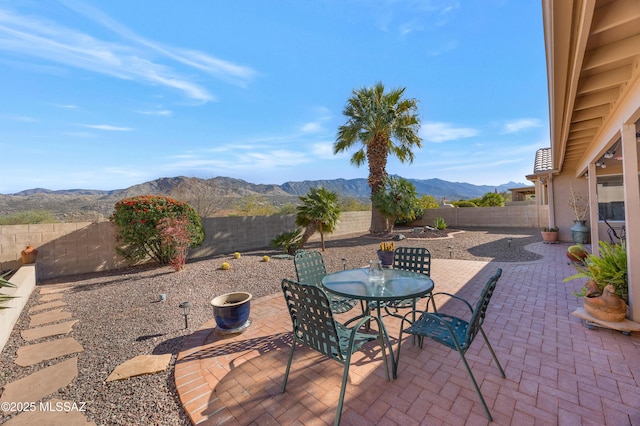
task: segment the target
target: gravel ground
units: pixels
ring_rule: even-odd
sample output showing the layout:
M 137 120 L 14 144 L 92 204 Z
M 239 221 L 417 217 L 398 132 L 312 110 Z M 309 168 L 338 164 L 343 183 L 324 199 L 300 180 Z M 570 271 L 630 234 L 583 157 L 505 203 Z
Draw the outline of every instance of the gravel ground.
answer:
M 190 425 L 189 420 L 182 408 L 175 390 L 173 368 L 169 368 L 166 372 L 106 383 L 105 379 L 119 364 L 140 354 L 173 354 L 172 366 L 185 338 L 213 316 L 209 302 L 214 296 L 233 291 L 247 291 L 258 297 L 279 292 L 282 277 L 296 277 L 292 260 L 271 258 L 270 262 L 262 262 L 263 255 L 273 256 L 279 253 L 272 250 L 259 250 L 245 253 L 237 260 L 228 255 L 188 263 L 183 271 L 175 272 L 169 267 L 137 267 L 110 273 L 91 274 L 48 281 L 40 285 L 72 285 L 63 298 L 74 318 L 80 320 L 70 334 L 85 348 L 78 356 L 79 376 L 72 384 L 50 396 L 79 403 L 87 402 L 86 417 L 100 425 Z M 447 230 L 454 235 L 447 238 L 445 233 L 434 231 L 416 234 L 406 230 L 399 231 L 408 238 L 395 244 L 406 246 L 427 246 L 435 258 L 447 258 L 512 262 L 537 260 L 539 256 L 524 249 L 525 245 L 542 240 L 537 229 L 483 229 Z M 342 269 L 346 258 L 347 267 L 358 267 L 375 258 L 375 251 L 381 241 L 389 241 L 391 236 L 359 236 L 326 242 L 325 261 L 329 272 Z M 62 360 L 61 358 L 24 368 L 14 364 L 17 349 L 27 343 L 20 336 L 19 331 L 29 328 L 28 309 L 36 303 L 39 293 L 36 289 L 19 319 L 0 357 L 0 387 Z M 192 302 L 188 329 L 184 329 L 184 318 L 178 306 L 183 300 Z M 218 268 L 223 261 L 231 263 L 231 270 L 223 271 Z M 161 292 L 167 295 L 167 302 L 159 302 Z M 319 244 L 313 242 L 306 249 L 318 248 Z

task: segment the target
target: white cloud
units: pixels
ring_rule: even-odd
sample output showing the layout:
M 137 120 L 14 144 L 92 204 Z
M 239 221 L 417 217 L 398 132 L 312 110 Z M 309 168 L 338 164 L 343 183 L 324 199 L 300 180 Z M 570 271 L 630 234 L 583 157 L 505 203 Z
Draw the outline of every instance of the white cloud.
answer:
M 541 121 L 538 119 L 526 118 L 528 119 L 522 119 L 505 122 L 502 129 L 502 133 L 508 134 L 509 133 L 515 133 L 529 128 L 538 127 L 542 125 Z
M 134 130 L 133 128 L 123 127 L 114 126 L 105 124 L 79 124 L 79 126 L 100 130 L 107 131 L 130 131 Z
M 63 1 L 67 6 L 79 13 L 99 23 L 123 37 L 125 43 L 117 43 L 101 40 L 89 34 L 43 19 L 18 15 L 0 8 L 0 50 L 27 57 L 33 57 L 121 79 L 137 81 L 146 84 L 165 86 L 180 91 L 190 98 L 202 102 L 214 101 L 215 97 L 203 86 L 178 72 L 173 65 L 178 63 L 203 72 L 225 81 L 244 87 L 257 73 L 250 68 L 231 63 L 194 50 L 164 46 L 152 41 L 144 39 L 91 6 L 74 1 Z M 167 64 L 158 62 L 158 52 L 160 60 L 164 59 Z
M 419 134 L 424 139 L 431 142 L 439 143 L 451 140 L 455 140 L 465 138 L 476 136 L 479 132 L 474 128 L 456 127 L 449 123 L 433 122 L 427 122 L 422 124 Z
M 323 128 L 321 124 L 317 122 L 310 122 L 305 124 L 301 127 L 301 131 L 304 133 L 316 133 L 323 130 Z
M 168 110 L 150 110 L 142 111 L 144 110 L 140 110 L 135 112 L 146 115 L 170 116 L 172 115 L 172 111 Z

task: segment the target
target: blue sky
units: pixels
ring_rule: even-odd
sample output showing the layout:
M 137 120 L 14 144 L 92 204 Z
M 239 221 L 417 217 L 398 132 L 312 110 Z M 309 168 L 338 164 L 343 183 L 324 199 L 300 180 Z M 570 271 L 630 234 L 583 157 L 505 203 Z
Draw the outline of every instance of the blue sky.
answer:
M 159 1 L 0 0 L 0 152 L 3 158 L 0 194 L 36 187 L 55 189 L 118 189 L 162 177 L 183 176 L 208 178 L 226 176 L 262 183 L 343 178 L 367 178 L 369 168 L 350 165 L 350 154 L 334 155 L 332 149 L 338 127 L 347 121 L 341 113 L 352 90 L 382 82 L 389 88 L 406 87 L 406 96 L 418 100 L 422 126 L 420 132 L 423 144 L 411 166 L 390 158 L 387 171 L 407 178 L 444 180 L 491 185 L 525 181 L 525 175 L 532 173 L 535 150 L 549 145 L 547 90 L 540 1 L 532 0 L 405 0 Z

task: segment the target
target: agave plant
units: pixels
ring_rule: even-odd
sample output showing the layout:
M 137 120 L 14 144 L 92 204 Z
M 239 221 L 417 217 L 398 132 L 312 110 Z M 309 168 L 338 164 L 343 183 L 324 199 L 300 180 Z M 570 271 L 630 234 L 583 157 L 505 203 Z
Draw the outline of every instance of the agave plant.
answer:
M 4 287 L 11 288 L 15 288 L 15 285 L 7 280 L 6 277 L 7 276 L 12 272 L 10 271 L 9 271 L 1 275 L 0 276 L 0 288 Z M 5 294 L 0 293 L 0 310 L 2 309 L 6 309 L 9 307 L 1 306 L 9 301 L 9 300 L 14 298 L 14 296 L 10 296 Z

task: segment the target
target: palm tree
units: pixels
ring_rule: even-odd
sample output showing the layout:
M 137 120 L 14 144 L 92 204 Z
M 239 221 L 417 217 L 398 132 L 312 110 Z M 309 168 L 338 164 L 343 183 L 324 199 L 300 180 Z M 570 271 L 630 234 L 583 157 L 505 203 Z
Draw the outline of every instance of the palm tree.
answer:
M 330 233 L 334 231 L 337 226 L 340 213 L 337 201 L 337 194 L 322 187 L 311 188 L 306 196 L 299 197 L 303 204 L 297 207 L 298 212 L 296 216 L 296 225 L 306 228 L 297 248 L 302 248 L 307 241 L 316 231 L 320 231 L 321 239 L 322 251 L 325 251 L 324 238 L 324 232 Z
M 403 163 L 407 160 L 410 164 L 414 161 L 413 147 L 421 148 L 421 140 L 417 134 L 420 126 L 420 121 L 417 111 L 417 100 L 403 98 L 405 88 L 394 89 L 386 93 L 383 83 L 379 83 L 372 87 L 354 90 L 343 111 L 344 115 L 348 118 L 347 123 L 339 127 L 336 141 L 334 145 L 334 154 L 348 150 L 358 142 L 363 145 L 352 156 L 351 163 L 359 167 L 367 161 L 369 165 L 368 183 L 371 189 L 372 198 L 382 188 L 387 174 L 386 170 L 387 158 L 390 154 L 394 155 Z M 371 233 L 375 233 L 387 231 L 387 220 L 376 207 L 372 205 Z

